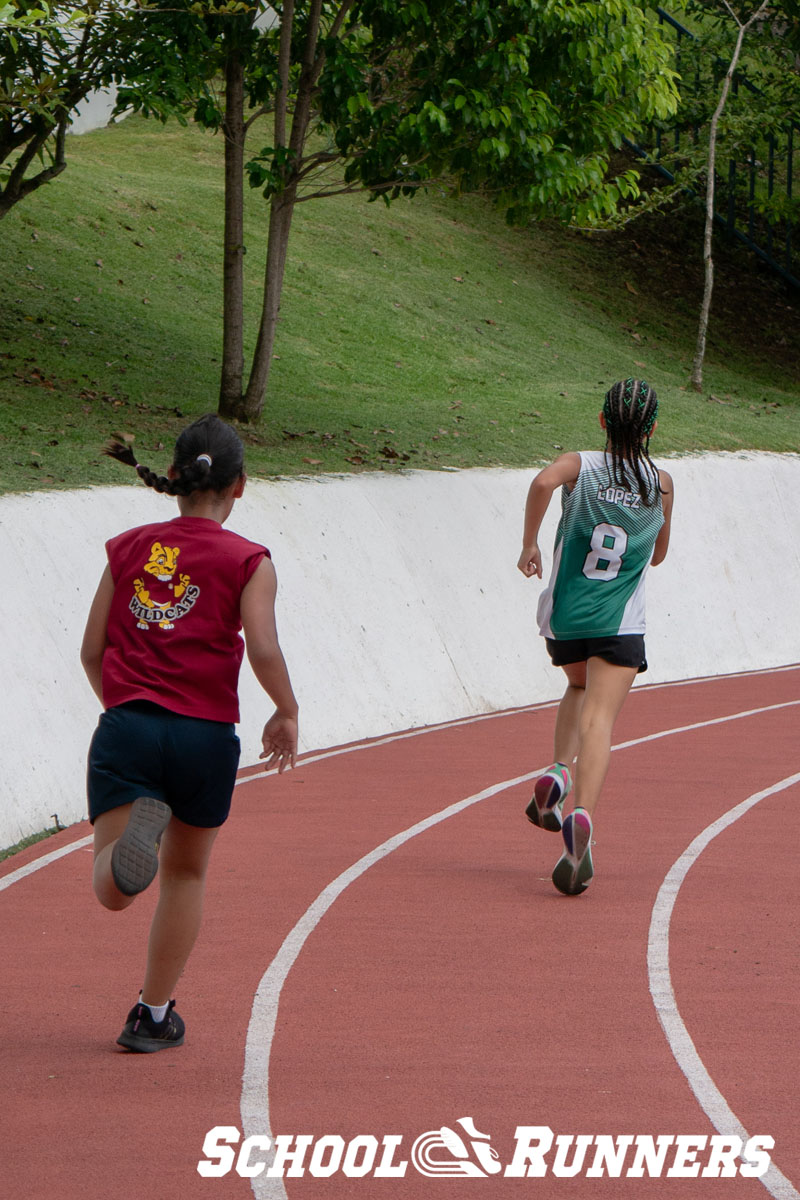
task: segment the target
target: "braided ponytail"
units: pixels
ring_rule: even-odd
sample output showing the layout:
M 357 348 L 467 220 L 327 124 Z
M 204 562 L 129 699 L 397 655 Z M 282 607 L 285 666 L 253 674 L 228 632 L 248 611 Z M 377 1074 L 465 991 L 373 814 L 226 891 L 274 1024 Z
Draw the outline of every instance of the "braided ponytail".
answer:
M 658 412 L 658 402 L 655 390 L 644 380 L 629 378 L 614 384 L 605 395 L 603 410 L 611 458 L 609 481 L 619 486 L 626 486 L 626 473 L 632 473 L 642 502 L 647 506 L 652 506 L 661 491 L 658 472 L 649 455 L 649 443 Z
M 244 473 L 243 445 L 235 431 L 213 414 L 207 414 L 186 428 L 177 439 L 173 461 L 174 477 L 160 476 L 148 467 L 138 463 L 131 446 L 116 434 L 108 443 L 103 453 L 135 469 L 144 483 L 158 492 L 174 496 L 187 496 L 197 491 L 224 491 Z

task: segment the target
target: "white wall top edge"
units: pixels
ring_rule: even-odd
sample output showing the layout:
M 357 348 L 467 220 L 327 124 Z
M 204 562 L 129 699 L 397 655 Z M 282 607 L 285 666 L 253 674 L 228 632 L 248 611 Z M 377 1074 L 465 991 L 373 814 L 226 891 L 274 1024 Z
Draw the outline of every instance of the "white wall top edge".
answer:
M 562 673 L 551 667 L 536 630 L 535 609 L 541 585 L 517 572 L 526 489 L 536 470 L 478 469 L 250 481 L 227 526 L 270 547 L 279 576 L 278 617 L 281 640 L 301 707 L 301 749 L 309 750 L 402 729 L 556 698 L 562 689 Z M 20 600 L 19 617 L 0 626 L 0 652 L 6 669 L 0 704 L 6 750 L 0 788 L 0 847 L 49 826 L 54 812 L 65 825 L 85 816 L 85 755 L 100 710 L 80 667 L 78 652 L 88 608 L 105 562 L 104 540 L 127 527 L 178 515 L 174 501 L 138 485 L 0 496 L 0 547 L 8 592 Z M 795 618 L 800 581 L 800 455 L 743 451 L 660 459 L 677 485 L 672 546 L 666 562 L 648 574 L 648 682 L 661 682 L 800 662 L 800 625 Z M 245 665 L 241 679 L 243 765 L 257 761 L 260 730 L 272 708 Z M 555 498 L 541 531 L 547 571 L 557 517 Z

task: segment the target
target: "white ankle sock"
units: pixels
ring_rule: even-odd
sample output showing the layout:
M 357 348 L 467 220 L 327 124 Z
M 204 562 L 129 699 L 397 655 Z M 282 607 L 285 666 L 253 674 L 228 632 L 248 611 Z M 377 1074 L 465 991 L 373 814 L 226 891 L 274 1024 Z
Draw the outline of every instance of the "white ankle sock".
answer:
M 169 1002 L 162 1005 L 153 1005 L 149 1004 L 142 999 L 139 1002 L 146 1006 L 150 1011 L 152 1019 L 155 1023 L 159 1023 L 164 1020 L 169 1006 Z

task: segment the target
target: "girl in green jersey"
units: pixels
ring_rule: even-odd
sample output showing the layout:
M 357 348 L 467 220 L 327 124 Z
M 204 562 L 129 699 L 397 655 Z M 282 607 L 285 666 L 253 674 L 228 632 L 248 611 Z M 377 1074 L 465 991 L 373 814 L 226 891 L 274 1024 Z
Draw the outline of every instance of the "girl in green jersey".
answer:
M 644 650 L 644 577 L 648 565 L 658 565 L 667 554 L 674 488 L 671 477 L 650 460 L 649 441 L 657 423 L 657 394 L 644 380 L 627 379 L 617 383 L 607 392 L 599 419 L 606 436 L 605 450 L 565 453 L 534 477 L 527 498 L 522 551 L 517 565 L 526 577 L 542 577 L 542 562 L 537 537 L 553 492 L 560 487 L 562 511 L 557 531 L 551 579 L 537 606 L 539 627 L 554 665 L 564 668 L 568 684 L 558 710 L 554 743 L 554 765 L 537 782 L 526 815 L 537 826 L 563 834 L 564 851 L 552 874 L 555 887 L 567 894 L 581 894 L 594 876 L 591 852 L 592 816 L 608 769 L 612 729 L 636 674 L 647 669 Z M 575 800 L 572 812 L 563 817 L 564 802 L 571 791 Z

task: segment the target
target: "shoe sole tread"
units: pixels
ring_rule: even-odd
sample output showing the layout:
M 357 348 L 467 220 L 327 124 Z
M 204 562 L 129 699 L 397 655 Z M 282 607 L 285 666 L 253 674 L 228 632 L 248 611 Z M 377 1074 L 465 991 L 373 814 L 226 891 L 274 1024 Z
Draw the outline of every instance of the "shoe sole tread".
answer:
M 113 879 L 119 891 L 126 895 L 135 895 L 147 888 L 158 871 L 158 858 L 156 846 L 172 815 L 168 804 L 151 797 L 142 797 L 136 800 L 129 822 L 112 852 L 111 867 Z

